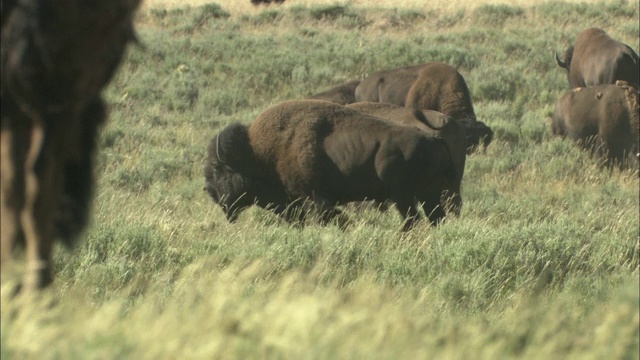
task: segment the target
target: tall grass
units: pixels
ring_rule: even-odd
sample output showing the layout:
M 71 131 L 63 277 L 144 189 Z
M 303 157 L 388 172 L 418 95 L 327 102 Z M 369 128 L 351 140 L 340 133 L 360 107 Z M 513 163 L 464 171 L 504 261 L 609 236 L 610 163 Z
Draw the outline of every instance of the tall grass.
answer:
M 602 170 L 594 159 L 572 143 L 550 137 L 546 120 L 560 94 L 568 88 L 566 76 L 555 64 L 554 50 L 563 51 L 585 27 L 598 26 L 638 50 L 638 3 L 621 1 L 603 3 L 548 2 L 524 6 L 490 4 L 446 9 L 399 5 L 394 8 L 348 3 L 287 4 L 238 12 L 225 5 L 148 7 L 139 14 L 137 25 L 143 47 L 132 49 L 106 94 L 111 107 L 110 120 L 101 135 L 101 147 L 96 159 L 98 184 L 91 226 L 74 252 L 57 249 L 54 287 L 30 304 L 2 297 L 2 358 L 475 358 L 628 359 L 639 358 L 639 188 L 637 171 Z M 209 139 L 230 122 L 250 123 L 264 108 L 287 99 L 298 99 L 377 70 L 440 60 L 457 67 L 468 82 L 478 118 L 493 128 L 496 138 L 486 151 L 469 156 L 463 179 L 463 213 L 434 229 L 423 222 L 407 234 L 400 234 L 401 219 L 394 211 L 382 212 L 368 208 L 345 208 L 352 221 L 347 230 L 312 223 L 303 227 L 288 224 L 269 212 L 252 207 L 232 226 L 204 192 L 202 167 Z

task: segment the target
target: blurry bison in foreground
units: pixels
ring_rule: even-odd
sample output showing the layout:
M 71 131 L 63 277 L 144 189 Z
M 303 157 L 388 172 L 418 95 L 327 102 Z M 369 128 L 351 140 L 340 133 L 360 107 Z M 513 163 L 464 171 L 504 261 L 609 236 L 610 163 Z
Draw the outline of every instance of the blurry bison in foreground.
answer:
M 452 121 L 444 125 L 438 137 L 412 126 L 399 125 L 331 102 L 311 100 L 285 102 L 267 109 L 249 127 L 236 123 L 228 126 L 211 140 L 205 169 L 206 189 L 214 202 L 222 207 L 228 220 L 234 222 L 241 211 L 254 204 L 271 210 L 292 222 L 303 220 L 309 207 L 317 209 L 324 223 L 336 219 L 344 223 L 341 211 L 335 206 L 355 201 L 374 200 L 380 202 L 391 200 L 405 219 L 404 230 L 410 229 L 419 218 L 419 208 L 423 209 L 433 225 L 444 219 L 447 208 L 458 215 L 461 204 L 460 189 L 464 164 L 456 164 L 454 149 L 449 148 L 449 137 L 453 143 L 464 143 L 464 131 Z
M 27 292 L 47 286 L 53 280 L 51 252 L 55 239 L 70 246 L 87 224 L 93 189 L 92 163 L 99 129 L 106 119 L 106 109 L 100 93 L 116 71 L 128 43 L 134 40 L 133 19 L 139 0 L 23 0 L 2 2 L 1 48 L 1 254 L 3 273 L 8 267 L 14 245 L 24 242 L 26 249 L 26 268 L 21 288 Z
M 617 164 L 622 167 L 638 167 L 638 147 L 640 132 L 639 118 L 638 91 L 623 81 L 619 81 L 614 85 L 602 85 L 571 90 L 562 95 L 558 101 L 551 121 L 552 134 L 572 138 L 599 156 L 605 158 L 610 165 Z

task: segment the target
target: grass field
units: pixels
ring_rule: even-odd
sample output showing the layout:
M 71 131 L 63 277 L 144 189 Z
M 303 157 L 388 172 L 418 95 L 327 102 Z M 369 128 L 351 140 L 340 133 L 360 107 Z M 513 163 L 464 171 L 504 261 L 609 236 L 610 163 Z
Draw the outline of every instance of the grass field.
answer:
M 136 22 L 142 46 L 132 48 L 105 94 L 112 108 L 109 124 L 103 129 L 96 164 L 98 183 L 92 224 L 74 251 L 56 248 L 55 284 L 31 305 L 2 299 L 1 358 L 6 359 L 337 359 L 639 359 L 639 285 L 640 243 L 638 171 L 603 171 L 594 159 L 571 143 L 550 137 L 546 120 L 567 85 L 566 75 L 555 65 L 554 50 L 563 51 L 581 30 L 595 26 L 639 50 L 638 1 L 585 2 L 485 2 L 453 1 L 450 6 L 408 0 L 388 2 L 287 1 L 284 7 L 259 7 L 206 3 L 151 2 L 143 7 Z M 440 60 L 457 67 L 468 82 L 478 118 L 494 129 L 495 139 L 486 152 L 468 156 L 462 191 L 464 202 L 461 216 L 434 228 L 423 222 L 407 234 L 400 234 L 401 218 L 394 212 L 346 209 L 354 224 L 343 232 L 335 226 L 290 226 L 266 211 L 252 207 L 232 226 L 204 191 L 203 163 L 209 139 L 231 122 L 250 123 L 264 109 L 283 100 L 302 98 L 377 70 Z

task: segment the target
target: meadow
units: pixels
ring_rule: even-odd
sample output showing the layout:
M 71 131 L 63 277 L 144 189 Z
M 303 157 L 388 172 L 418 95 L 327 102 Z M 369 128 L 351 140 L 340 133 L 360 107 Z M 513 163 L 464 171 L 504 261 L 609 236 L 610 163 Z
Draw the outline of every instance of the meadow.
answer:
M 110 106 L 110 120 L 101 133 L 96 163 L 97 187 L 91 225 L 75 249 L 55 248 L 55 284 L 30 304 L 11 301 L 3 290 L 0 341 L 2 359 L 512 359 L 638 359 L 640 343 L 640 267 L 639 181 L 638 170 L 608 170 L 571 142 L 551 137 L 547 120 L 559 95 L 568 89 L 566 74 L 555 64 L 554 51 L 563 52 L 581 30 L 597 26 L 639 51 L 639 8 L 638 1 L 485 3 L 471 7 L 459 0 L 456 7 L 400 1 L 396 7 L 388 1 L 374 3 L 288 2 L 283 6 L 235 8 L 213 3 L 193 5 L 145 5 L 138 14 L 137 29 L 141 45 L 132 47 L 105 94 Z M 397 212 L 346 208 L 353 224 L 345 230 L 313 223 L 303 227 L 288 224 L 266 211 L 253 207 L 231 225 L 204 191 L 203 165 L 209 140 L 230 122 L 250 123 L 265 108 L 289 99 L 301 99 L 351 79 L 363 78 L 372 71 L 439 60 L 457 67 L 469 85 L 477 117 L 495 131 L 494 141 L 486 150 L 468 156 L 464 175 L 462 215 L 433 228 L 425 220 L 407 234 L 400 233 L 401 220 Z

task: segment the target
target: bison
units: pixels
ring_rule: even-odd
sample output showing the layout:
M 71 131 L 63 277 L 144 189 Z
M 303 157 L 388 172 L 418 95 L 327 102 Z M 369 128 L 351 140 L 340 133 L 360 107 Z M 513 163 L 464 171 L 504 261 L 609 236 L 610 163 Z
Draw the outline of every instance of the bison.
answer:
M 389 103 L 404 106 L 406 102 L 406 97 L 411 87 L 416 80 L 422 68 L 428 64 L 417 65 L 391 69 L 375 72 L 362 79 L 360 83 L 355 90 L 355 97 L 357 102 L 378 102 Z
M 469 154 L 482 142 L 485 149 L 493 139 L 493 131 L 485 124 L 477 120 L 471 99 L 469 90 L 463 77 L 456 69 L 444 63 L 438 62 L 424 64 L 399 68 L 377 72 L 362 80 L 356 89 L 355 96 L 357 102 L 381 102 L 404 106 L 416 109 L 434 110 L 450 116 L 464 126 L 469 140 L 468 150 Z
M 573 139 L 599 156 L 604 157 L 609 165 L 617 164 L 622 168 L 631 165 L 637 167 L 638 163 L 638 144 L 640 133 L 639 118 L 638 91 L 623 81 L 619 81 L 614 85 L 603 85 L 581 88 L 576 88 L 563 94 L 558 101 L 551 122 L 552 134 Z
M 637 53 L 629 46 L 613 39 L 600 28 L 590 28 L 581 32 L 576 39 L 574 46 L 567 48 L 564 62 L 560 59 L 556 51 L 555 55 L 558 66 L 566 70 L 570 88 L 609 84 L 614 84 L 618 80 L 626 81 L 631 86 L 638 88 L 639 78 L 639 59 Z
M 439 136 L 432 135 L 413 127 L 392 123 L 337 104 L 314 100 L 300 100 L 281 103 L 266 110 L 249 126 L 236 123 L 229 125 L 210 141 L 205 169 L 205 188 L 210 196 L 224 211 L 228 220 L 233 223 L 242 210 L 254 204 L 273 211 L 292 222 L 304 219 L 308 202 L 321 211 L 323 223 L 342 215 L 337 206 L 351 202 L 368 200 L 393 202 L 405 220 L 403 230 L 410 230 L 420 217 L 419 208 L 423 209 L 432 224 L 437 224 L 445 217 L 447 209 L 458 215 L 462 203 L 460 188 L 464 167 L 455 156 L 456 151 L 448 146 L 450 142 L 459 143 L 464 141 L 464 131 L 452 121 L 441 128 Z
M 454 121 L 459 123 L 464 129 L 466 136 L 466 142 L 461 144 L 456 144 L 456 146 L 462 146 L 468 154 L 472 152 L 476 144 L 491 130 L 483 122 L 466 122 L 453 119 L 448 115 L 432 110 L 419 110 L 386 103 L 362 102 L 357 102 L 346 106 L 366 113 L 371 115 L 407 125 L 415 126 L 430 133 L 438 133 L 431 128 L 437 124 L 443 124 L 449 121 Z
M 128 43 L 135 39 L 132 21 L 140 0 L 87 1 L 75 0 L 25 0 L 18 2 L 3 2 L 1 32 L 1 183 L 0 188 L 2 269 L 7 271 L 14 245 L 24 243 L 26 250 L 26 268 L 21 285 L 23 292 L 30 292 L 48 285 L 53 281 L 51 252 L 55 240 L 59 239 L 66 244 L 72 244 L 86 225 L 93 191 L 93 155 L 97 140 L 97 132 L 106 119 L 106 109 L 100 93 L 116 71 Z
M 355 89 L 359 84 L 361 80 L 352 80 L 336 86 L 320 93 L 310 96 L 306 99 L 322 100 L 331 102 L 343 105 L 350 104 L 355 102 Z

